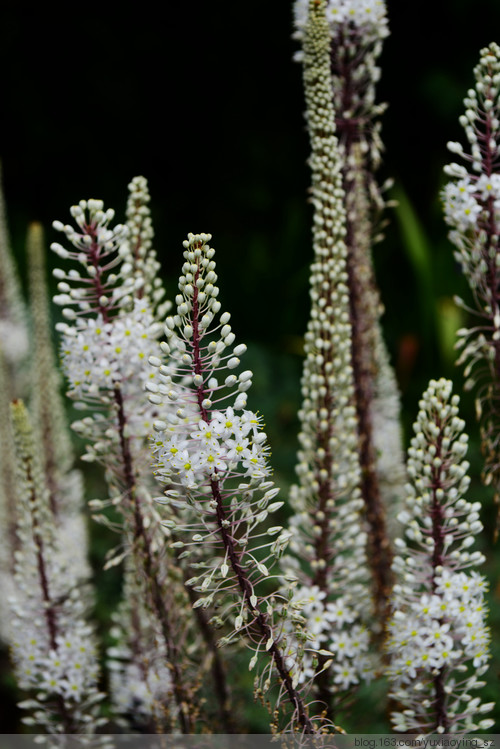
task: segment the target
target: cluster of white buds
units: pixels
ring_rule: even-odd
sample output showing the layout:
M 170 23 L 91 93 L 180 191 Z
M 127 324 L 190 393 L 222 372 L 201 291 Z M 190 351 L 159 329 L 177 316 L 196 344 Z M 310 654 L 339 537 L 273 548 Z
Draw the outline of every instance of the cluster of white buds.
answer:
M 375 87 L 380 77 L 380 70 L 376 63 L 381 53 L 383 40 L 389 35 L 385 0 L 327 0 L 325 9 L 331 48 L 332 91 L 341 148 L 349 167 L 359 168 L 351 141 L 359 143 L 363 154 L 370 154 L 371 162 L 375 168 L 379 165 L 382 146 L 379 133 L 381 125 L 376 121 L 385 109 L 385 105 L 375 104 Z M 294 11 L 295 38 L 303 41 L 309 12 L 309 0 L 295 0 Z M 304 52 L 296 53 L 295 59 L 302 60 Z
M 348 592 L 332 601 L 327 601 L 326 592 L 316 585 L 308 586 L 300 585 L 294 589 L 290 604 L 291 608 L 297 610 L 304 619 L 307 638 L 304 647 L 304 657 L 298 666 L 300 675 L 299 683 L 313 680 L 317 675 L 319 653 L 325 660 L 321 668 L 331 668 L 331 692 L 345 692 L 362 680 L 369 681 L 375 673 L 376 662 L 370 652 L 370 633 L 367 627 L 359 622 L 359 615 L 349 604 L 350 596 Z M 290 667 L 297 668 L 295 662 L 290 657 Z
M 448 235 L 456 247 L 455 258 L 460 264 L 472 292 L 474 304 L 473 314 L 478 316 L 478 324 L 471 328 L 459 330 L 457 347 L 462 349 L 458 363 L 465 364 L 466 388 L 477 388 L 477 414 L 481 421 L 483 450 L 485 454 L 484 481 L 494 484 L 497 498 L 500 492 L 500 455 L 498 445 L 499 423 L 497 405 L 500 383 L 500 297 L 499 293 L 500 269 L 499 239 L 500 225 L 500 47 L 494 43 L 481 51 L 480 61 L 474 72 L 476 83 L 475 88 L 469 90 L 464 101 L 466 112 L 460 117 L 469 145 L 468 149 L 456 142 L 448 143 L 448 148 L 466 164 L 451 163 L 444 170 L 452 179 L 445 187 L 442 195 L 446 222 L 453 228 Z M 464 308 L 462 300 L 455 299 Z
M 97 688 L 99 668 L 92 630 L 85 620 L 85 606 L 79 590 L 79 570 L 74 571 L 71 551 L 64 544 L 60 544 L 49 504 L 49 495 L 35 451 L 32 432 L 27 413 L 22 402 L 18 401 L 11 406 L 16 444 L 18 471 L 18 526 L 19 548 L 16 553 L 15 577 L 16 587 L 10 602 L 12 615 L 11 632 L 12 655 L 20 687 L 33 695 L 20 705 L 32 714 L 23 721 L 48 733 L 92 733 L 100 723 L 97 713 L 97 703 L 102 697 Z
M 283 503 L 273 501 L 278 491 L 269 479 L 268 448 L 260 417 L 245 408 L 252 372 L 234 373 L 246 348 L 243 344 L 235 346 L 228 313 L 221 313 L 213 249 L 208 234 L 190 235 L 184 245 L 184 261 L 177 299 L 177 314 L 166 319 L 165 332 L 168 341 L 160 346 L 168 358 L 168 367 L 158 358 L 149 359 L 159 376 L 158 384 L 149 385 L 150 398 L 159 408 L 162 417 L 155 424 L 156 433 L 152 442 L 157 478 L 167 488 L 159 501 L 165 505 L 167 515 L 164 523 L 178 538 L 173 545 L 196 573 L 186 582 L 199 596 L 194 605 L 205 609 L 218 606 L 217 621 L 232 628 L 219 642 L 223 645 L 247 635 L 254 654 L 249 666 L 253 670 L 261 654 L 270 658 L 256 683 L 259 690 L 267 691 L 277 676 L 280 686 L 276 707 L 282 702 L 293 705 L 288 718 L 308 734 L 316 730 L 298 688 L 299 668 L 292 672 L 285 662 L 286 638 L 279 617 L 284 616 L 286 599 L 272 592 L 273 565 L 286 547 L 290 534 L 280 526 L 268 527 L 268 519 Z
M 133 279 L 133 288 L 135 296 L 142 299 L 147 298 L 151 306 L 156 312 L 158 319 L 163 319 L 171 305 L 170 300 L 164 301 L 165 290 L 159 276 L 160 266 L 156 252 L 152 247 L 154 234 L 149 206 L 150 196 L 147 181 L 144 177 L 138 176 L 133 179 L 129 185 L 129 196 L 126 210 L 128 235 L 127 240 L 120 246 L 120 252 L 123 262 L 121 269 L 121 277 Z M 133 297 L 123 299 L 124 305 L 133 303 Z
M 71 225 L 57 221 L 53 221 L 53 228 L 63 233 L 74 249 L 69 250 L 58 243 L 52 243 L 51 248 L 61 259 L 72 260 L 84 269 L 84 275 L 74 268 L 67 272 L 61 269 L 56 269 L 52 272 L 58 281 L 59 294 L 54 297 L 54 302 L 63 308 L 62 313 L 67 320 L 74 320 L 78 316 L 93 314 L 97 311 L 106 316 L 116 309 L 120 300 L 133 289 L 134 279 L 126 279 L 121 285 L 114 269 L 121 264 L 120 248 L 128 236 L 128 227 L 119 224 L 110 229 L 115 214 L 113 209 L 104 210 L 103 201 L 91 199 L 71 207 L 70 212 L 77 225 L 77 230 Z M 60 324 L 59 329 L 64 330 L 64 324 Z
M 463 433 L 464 423 L 458 416 L 458 395 L 452 395 L 452 382 L 442 379 L 431 383 L 422 398 L 408 457 L 409 484 L 405 510 L 400 513 L 399 520 L 404 526 L 405 538 L 397 541 L 398 554 L 393 563 L 398 580 L 394 590 L 387 648 L 390 658 L 389 676 L 392 682 L 391 696 L 405 708 L 392 714 L 394 727 L 397 731 L 427 733 L 458 733 L 489 729 L 494 722 L 480 717 L 494 706 L 490 703 L 483 704 L 470 693 L 484 684 L 480 679 L 487 669 L 490 634 L 486 623 L 485 580 L 473 569 L 484 560 L 482 552 L 471 550 L 475 537 L 482 529 L 479 514 L 480 504 L 463 499 L 468 487 L 467 436 Z
M 324 14 L 324 3 L 312 3 L 304 41 L 304 82 L 306 97 L 308 126 L 311 140 L 312 200 L 315 208 L 313 238 L 315 257 L 311 270 L 311 315 L 305 338 L 306 357 L 302 380 L 303 403 L 299 413 L 301 424 L 297 469 L 299 484 L 292 487 L 290 498 L 295 513 L 290 520 L 290 552 L 280 564 L 287 575 L 295 575 L 306 589 L 318 589 L 317 621 L 313 629 L 321 630 L 320 646 L 332 644 L 338 635 L 347 636 L 349 630 L 371 614 L 370 596 L 366 569 L 366 537 L 361 518 L 363 503 L 359 488 L 361 478 L 358 453 L 358 437 L 351 358 L 351 327 L 347 281 L 345 233 L 346 220 L 343 202 L 342 178 L 331 95 L 328 30 Z M 359 681 L 367 675 L 364 666 L 337 681 L 337 667 L 345 668 L 343 650 L 337 648 L 331 657 L 324 653 L 318 664 L 322 675 L 318 683 L 318 698 L 331 709 L 331 695 L 348 682 Z M 339 598 L 344 611 L 350 610 L 349 619 L 331 620 L 329 606 L 335 607 Z M 299 587 L 298 600 L 303 598 Z M 331 667 L 325 672 L 327 661 Z

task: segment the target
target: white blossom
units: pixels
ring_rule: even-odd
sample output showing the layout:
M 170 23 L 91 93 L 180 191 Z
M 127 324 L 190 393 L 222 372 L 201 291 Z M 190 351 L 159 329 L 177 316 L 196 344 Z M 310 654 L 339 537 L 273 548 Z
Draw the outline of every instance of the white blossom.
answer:
M 489 656 L 490 631 L 486 623 L 485 580 L 473 568 L 484 560 L 481 553 L 467 551 L 482 526 L 478 519 L 479 504 L 463 499 L 469 483 L 467 474 L 468 462 L 464 460 L 467 444 L 463 421 L 458 414 L 458 396 L 452 394 L 451 382 L 443 379 L 431 382 L 420 403 L 420 408 L 408 454 L 408 473 L 412 481 L 407 486 L 406 508 L 400 515 L 406 539 L 394 561 L 394 568 L 398 578 L 393 599 L 387 647 L 390 658 L 388 673 L 392 683 L 391 696 L 408 709 L 392 714 L 394 730 L 431 733 L 443 728 L 448 734 L 475 730 L 473 716 L 481 711 L 479 698 L 475 709 L 471 709 L 469 691 L 477 685 L 477 677 L 485 672 Z

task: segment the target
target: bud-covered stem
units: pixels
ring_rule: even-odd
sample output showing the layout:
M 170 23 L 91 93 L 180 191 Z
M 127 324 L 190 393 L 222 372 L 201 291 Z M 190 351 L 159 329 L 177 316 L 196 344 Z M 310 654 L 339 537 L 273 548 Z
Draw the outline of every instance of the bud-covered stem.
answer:
M 479 698 L 471 698 L 470 691 L 484 685 L 478 679 L 486 670 L 490 635 L 485 616 L 486 610 L 484 599 L 485 581 L 475 570 L 464 572 L 485 560 L 480 551 L 469 551 L 474 542 L 474 536 L 482 530 L 479 514 L 480 504 L 466 501 L 463 496 L 469 485 L 468 462 L 463 459 L 467 450 L 467 436 L 463 433 L 464 423 L 458 416 L 458 396 L 452 394 L 451 382 L 443 379 L 430 382 L 421 400 L 408 457 L 408 477 L 406 508 L 397 518 L 404 524 L 404 537 L 397 539 L 394 569 L 398 579 L 394 589 L 388 644 L 390 663 L 388 673 L 392 683 L 391 695 L 401 706 L 402 710 L 391 715 L 397 731 L 416 731 L 424 733 L 454 733 L 488 729 L 492 721 L 475 718 L 493 708 L 491 704 L 481 705 Z
M 246 346 L 242 344 L 234 347 L 232 354 L 225 354 L 225 349 L 233 346 L 235 337 L 229 324 L 230 314 L 220 313 L 213 248 L 208 245 L 210 235 L 190 235 L 185 244 L 184 261 L 176 299 L 177 314 L 167 318 L 165 327 L 168 343 L 160 344 L 168 360 L 150 357 L 150 363 L 158 369 L 160 384 L 153 383 L 149 386 L 151 402 L 158 405 L 162 419 L 154 423 L 157 434 L 153 443 L 158 477 L 167 488 L 165 493 L 173 505 L 173 515 L 163 523 L 180 538 L 172 545 L 183 550 L 185 560 L 192 556 L 195 575 L 186 583 L 202 594 L 193 605 L 204 608 L 217 604 L 220 624 L 229 619 L 233 631 L 219 642 L 232 642 L 239 633 L 245 633 L 256 652 L 249 666 L 253 669 L 259 657 L 267 662 L 263 691 L 256 683 L 257 695 L 269 689 L 273 672 L 279 687 L 275 718 L 281 701 L 291 707 L 291 723 L 306 734 L 318 731 L 298 684 L 300 648 L 291 646 L 286 637 L 286 599 L 277 593 L 259 594 L 258 585 L 270 576 L 269 564 L 285 549 L 289 536 L 279 525 L 258 533 L 257 528 L 280 503 L 268 504 L 277 492 L 266 478 L 269 473 L 266 458 L 269 449 L 260 427 L 261 418 L 246 409 L 246 392 L 251 384 L 252 372 L 233 373 Z M 235 405 L 222 409 L 219 404 L 229 398 Z M 191 533 L 189 542 L 179 534 L 181 530 Z M 274 536 L 281 533 L 275 540 L 264 541 L 265 535 Z
M 114 397 L 117 410 L 118 431 L 123 469 L 123 483 L 126 494 L 133 508 L 135 546 L 134 555 L 138 563 L 142 567 L 146 582 L 150 586 L 153 605 L 160 624 L 165 643 L 168 663 L 172 676 L 174 694 L 178 709 L 179 720 L 183 733 L 188 734 L 193 732 L 194 724 L 194 717 L 189 690 L 185 685 L 181 671 L 181 657 L 172 635 L 172 627 L 164 590 L 159 580 L 157 564 L 144 523 L 141 506 L 137 495 L 135 474 L 129 440 L 126 436 L 126 418 L 121 390 L 119 386 L 114 387 Z
M 237 580 L 246 607 L 261 639 L 267 643 L 272 642 L 268 651 L 273 660 L 280 679 L 296 714 L 299 725 L 306 734 L 315 734 L 316 730 L 311 720 L 301 695 L 293 685 L 289 670 L 285 664 L 285 657 L 275 640 L 275 635 L 266 615 L 261 610 L 262 603 L 255 595 L 254 589 L 240 561 L 241 552 L 237 550 L 236 541 L 231 532 L 231 524 L 226 512 L 220 490 L 219 482 L 216 475 L 210 481 L 210 488 L 214 506 L 217 526 L 223 543 L 223 547 Z M 196 387 L 197 401 L 201 420 L 207 422 L 209 418 L 206 403 L 208 394 L 203 384 L 206 378 L 201 357 L 200 346 L 202 335 L 199 324 L 200 316 L 198 278 L 201 271 L 198 264 L 194 275 L 192 305 L 192 342 L 193 372 L 200 377 L 201 383 Z M 202 242 L 197 246 L 202 248 Z M 196 248 L 194 242 L 191 247 Z
M 449 236 L 456 247 L 455 258 L 461 265 L 471 290 L 475 309 L 470 311 L 479 318 L 479 324 L 470 329 L 459 329 L 457 347 L 463 349 L 457 363 L 465 364 L 466 388 L 476 389 L 476 412 L 481 425 L 482 446 L 485 457 L 483 476 L 485 483 L 494 485 L 496 502 L 500 502 L 500 450 L 498 438 L 500 418 L 500 266 L 498 253 L 500 229 L 499 213 L 500 203 L 500 175 L 498 167 L 498 156 L 500 145 L 500 47 L 493 43 L 481 50 L 480 60 L 474 71 L 476 81 L 475 88 L 469 90 L 464 101 L 466 111 L 459 119 L 469 143 L 467 152 L 459 142 L 448 142 L 449 150 L 460 157 L 466 165 L 451 163 L 444 169 L 453 180 L 443 190 L 445 220 L 452 227 Z M 457 299 L 460 305 L 465 307 L 464 303 Z

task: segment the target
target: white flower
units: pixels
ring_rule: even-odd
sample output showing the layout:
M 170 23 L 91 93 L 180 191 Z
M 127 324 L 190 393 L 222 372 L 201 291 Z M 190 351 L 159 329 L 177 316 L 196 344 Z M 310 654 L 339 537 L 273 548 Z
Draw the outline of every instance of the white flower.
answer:
M 340 664 L 333 664 L 334 677 L 333 680 L 334 684 L 339 685 L 341 689 L 347 690 L 351 685 L 360 683 L 359 682 L 357 671 L 353 665 L 347 662 L 344 662 Z
M 387 648 L 390 656 L 389 676 L 392 682 L 391 695 L 406 706 L 405 730 L 438 730 L 435 720 L 445 721 L 445 730 L 470 730 L 468 718 L 471 703 L 467 691 L 473 687 L 455 677 L 455 669 L 481 668 L 487 662 L 489 633 L 485 623 L 481 576 L 463 571 L 470 563 L 469 556 L 461 557 L 464 537 L 472 543 L 481 526 L 477 522 L 477 506 L 461 497 L 468 486 L 465 461 L 457 465 L 457 457 L 463 458 L 467 441 L 462 433 L 464 425 L 458 414 L 458 397 L 452 395 L 450 381 L 431 381 L 422 399 L 409 452 L 408 471 L 413 483 L 409 486 L 405 511 L 399 516 L 405 523 L 409 543 L 400 546 L 393 568 L 400 577 L 394 593 Z M 401 730 L 400 714 L 393 714 L 394 728 Z M 453 693 L 453 707 L 446 695 Z M 459 522 L 465 516 L 467 523 Z

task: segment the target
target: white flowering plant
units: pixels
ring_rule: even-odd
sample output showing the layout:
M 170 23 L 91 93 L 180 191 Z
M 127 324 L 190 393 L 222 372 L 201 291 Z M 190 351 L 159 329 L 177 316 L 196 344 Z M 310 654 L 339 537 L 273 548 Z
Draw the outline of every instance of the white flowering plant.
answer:
M 463 420 L 458 417 L 459 396 L 452 394 L 451 381 L 431 381 L 422 399 L 408 456 L 408 477 L 406 507 L 398 517 L 404 528 L 404 537 L 397 539 L 394 566 L 396 577 L 387 645 L 390 658 L 389 675 L 393 684 L 392 697 L 406 708 L 392 714 L 395 730 L 446 733 L 458 733 L 476 730 L 487 731 L 495 722 L 480 716 L 494 707 L 469 693 L 485 685 L 480 678 L 486 671 L 489 655 L 490 632 L 486 622 L 487 608 L 484 596 L 488 584 L 475 568 L 484 562 L 484 554 L 471 550 L 475 536 L 484 529 L 479 518 L 480 503 L 467 501 L 464 496 L 469 486 L 468 463 L 465 459 L 468 443 Z
M 87 199 L 70 208 L 72 223 L 52 222 L 63 239 L 50 245 L 61 266 L 53 269 L 60 361 L 54 360 L 41 226 L 30 227 L 30 309 L 25 306 L 8 247 L 3 210 L 0 204 L 0 521 L 0 589 L 9 611 L 0 613 L 0 635 L 9 648 L 25 725 L 64 747 L 67 733 L 84 743 L 107 744 L 101 733 L 235 734 L 262 729 L 327 746 L 332 734 L 356 730 L 376 708 L 394 731 L 423 735 L 486 732 L 494 727 L 488 685 L 493 626 L 488 623 L 488 580 L 479 568 L 487 561 L 482 502 L 469 497 L 468 440 L 450 379 L 431 380 L 420 402 L 408 455 L 404 457 L 398 388 L 383 333 L 381 296 L 377 286 L 371 250 L 380 238 L 388 202 L 376 176 L 382 158 L 381 117 L 386 107 L 375 100 L 382 46 L 390 31 L 384 0 L 298 0 L 293 3 L 294 39 L 299 42 L 310 149 L 312 224 L 309 321 L 304 336 L 294 482 L 276 473 L 263 413 L 251 390 L 259 375 L 246 344 L 236 339 L 209 233 L 190 233 L 184 242 L 176 293 L 169 300 L 154 239 L 148 184 L 143 176 L 131 180 L 124 223 L 101 200 Z M 497 274 L 500 209 L 500 49 L 494 44 L 483 50 L 461 120 L 470 148 L 447 144 L 466 164 L 445 167 L 451 180 L 441 194 L 457 258 L 470 284 L 479 325 L 458 332 L 468 387 L 475 387 L 485 453 L 485 478 L 497 491 L 499 457 L 498 380 L 500 306 Z M 76 468 L 60 392 L 62 373 L 86 477 L 100 486 L 99 497 L 88 500 L 89 514 L 109 541 L 100 565 L 89 566 L 81 473 Z M 94 627 L 92 572 L 107 575 L 117 570 L 122 584 L 107 620 Z M 254 712 L 241 708 L 253 694 Z

